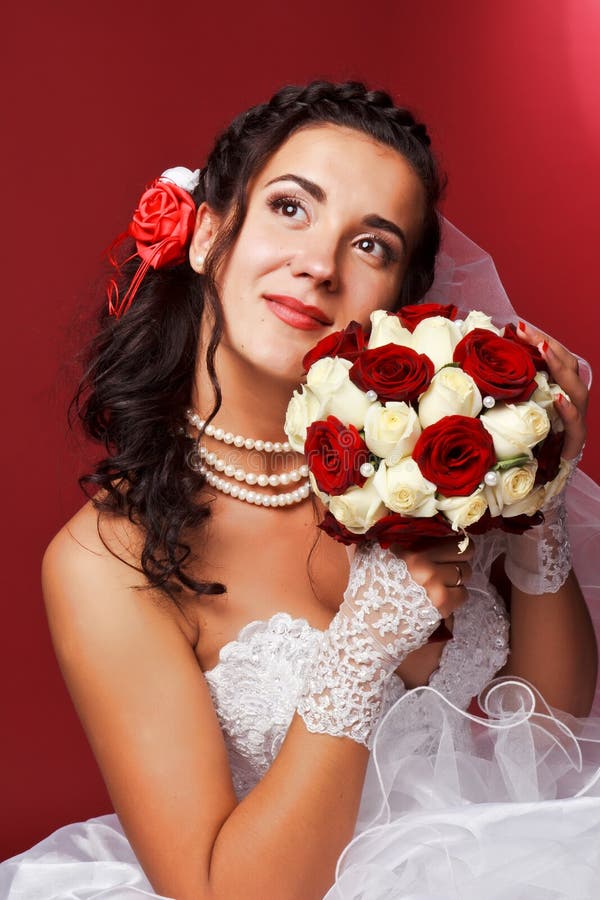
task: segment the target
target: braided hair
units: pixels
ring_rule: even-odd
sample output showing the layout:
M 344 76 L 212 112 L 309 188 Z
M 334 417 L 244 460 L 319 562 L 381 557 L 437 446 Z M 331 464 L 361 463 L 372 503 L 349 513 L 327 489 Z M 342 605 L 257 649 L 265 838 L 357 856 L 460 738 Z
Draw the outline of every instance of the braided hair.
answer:
M 241 230 L 246 214 L 248 184 L 292 133 L 307 127 L 328 123 L 356 130 L 399 151 L 418 175 L 425 191 L 425 213 L 420 238 L 412 253 L 396 307 L 421 299 L 433 282 L 435 258 L 440 245 L 440 228 L 436 208 L 443 186 L 425 126 L 383 91 L 370 91 L 360 82 L 335 83 L 315 81 L 306 86 L 284 86 L 270 100 L 241 113 L 217 139 L 193 196 L 197 205 L 205 202 L 224 222 L 206 258 L 204 276 L 200 278 L 188 264 L 148 271 L 127 314 L 116 321 L 102 304 L 97 334 L 83 354 L 83 374 L 69 408 L 69 424 L 79 420 L 87 436 L 102 444 L 107 454 L 78 481 L 100 513 L 123 515 L 142 529 L 144 542 L 139 565 L 148 583 L 181 607 L 184 596 L 222 593 L 227 589 L 221 583 L 197 581 L 186 569 L 191 556 L 190 536 L 210 516 L 210 503 L 197 501 L 198 490 L 204 479 L 186 464 L 190 446 L 184 425 L 184 413 L 190 403 L 198 353 L 204 353 L 215 398 L 211 419 L 221 406 L 221 391 L 213 360 L 223 332 L 223 315 L 216 285 L 216 275 Z M 137 268 L 134 245 L 124 245 L 119 288 L 125 294 Z M 197 346 L 204 311 L 211 313 L 212 330 L 207 348 Z

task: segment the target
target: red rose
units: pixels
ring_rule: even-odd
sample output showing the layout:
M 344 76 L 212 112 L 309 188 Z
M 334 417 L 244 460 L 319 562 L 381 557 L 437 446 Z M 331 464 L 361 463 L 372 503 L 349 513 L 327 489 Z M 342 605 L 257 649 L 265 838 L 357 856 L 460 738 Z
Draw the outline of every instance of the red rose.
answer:
M 507 533 L 518 534 L 522 534 L 531 528 L 541 524 L 544 520 L 543 512 L 539 511 L 530 516 L 524 514 L 512 517 L 498 517 L 501 521 L 501 529 Z
M 318 527 L 335 540 L 346 545 L 357 544 L 362 543 L 365 539 L 365 534 L 356 534 L 350 531 L 335 518 L 328 509 Z
M 539 511 L 530 516 L 522 515 L 511 517 L 504 517 L 500 516 L 492 517 L 487 509 L 484 514 L 479 520 L 468 527 L 468 533 L 474 535 L 484 534 L 493 529 L 499 529 L 508 533 L 515 534 L 522 534 L 530 528 L 542 523 L 544 519 L 543 514 Z
M 430 540 L 447 537 L 454 533 L 448 521 L 439 514 L 431 518 L 409 517 L 394 512 L 377 521 L 362 537 L 366 540 L 377 541 L 384 548 L 388 548 L 392 545 L 397 545 L 403 549 L 412 549 Z
M 352 425 L 347 426 L 334 416 L 330 415 L 326 420 L 318 420 L 312 423 L 307 430 L 305 449 L 308 465 L 316 480 L 319 489 L 329 495 L 340 495 L 354 485 L 363 486 L 366 479 L 360 472 L 360 468 L 369 458 L 369 451 L 356 428 Z
M 428 303 L 426 304 L 415 304 L 406 306 L 400 309 L 396 314 L 402 323 L 408 330 L 412 332 L 418 323 L 426 318 L 437 316 L 454 320 L 457 314 L 457 307 L 453 304 L 443 305 L 435 303 Z
M 352 321 L 345 329 L 333 333 L 320 340 L 303 358 L 304 371 L 307 372 L 314 362 L 325 357 L 340 357 L 354 361 L 363 349 L 365 342 L 365 334 L 359 323 Z
M 533 451 L 538 463 L 535 479 L 535 485 L 545 484 L 553 480 L 558 473 L 565 437 L 565 431 L 558 432 L 550 432 L 543 442 L 535 447 Z
M 503 336 L 507 340 L 512 341 L 527 351 L 531 357 L 534 365 L 537 371 L 547 371 L 547 365 L 538 348 L 524 340 L 519 336 L 518 332 L 513 323 L 509 323 L 504 328 Z
M 358 356 L 349 372 L 349 376 L 353 383 L 365 391 L 374 390 L 382 403 L 389 401 L 413 401 L 426 390 L 434 374 L 434 365 L 428 357 L 409 348 L 390 343 L 378 348 L 365 350 Z
M 492 438 L 483 426 L 479 419 L 457 415 L 445 416 L 437 422 L 423 430 L 413 450 L 413 458 L 417 463 L 424 477 L 434 483 L 441 494 L 445 496 L 467 496 L 475 491 L 484 478 L 486 472 L 492 468 L 496 462 Z
M 520 345 L 511 340 L 500 337 L 488 330 L 476 328 L 465 336 L 456 347 L 453 358 L 474 380 L 482 394 L 491 396 L 496 399 L 517 402 L 529 399 L 537 386 L 534 380 L 536 372 L 530 353 Z
M 190 194 L 177 185 L 157 180 L 143 193 L 128 229 L 130 235 L 135 239 L 138 255 L 155 269 L 168 265 L 174 265 L 184 262 L 187 256 L 187 248 L 193 232 L 196 215 L 196 206 Z

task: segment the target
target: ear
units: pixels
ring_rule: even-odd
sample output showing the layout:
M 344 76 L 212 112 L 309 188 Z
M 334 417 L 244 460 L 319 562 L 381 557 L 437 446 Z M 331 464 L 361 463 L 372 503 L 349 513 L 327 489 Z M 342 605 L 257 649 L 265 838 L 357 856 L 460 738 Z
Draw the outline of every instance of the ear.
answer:
M 190 244 L 189 253 L 190 266 L 198 273 L 202 273 L 204 268 L 204 260 L 217 232 L 220 223 L 220 219 L 204 201 L 200 206 L 197 213 L 194 233 Z

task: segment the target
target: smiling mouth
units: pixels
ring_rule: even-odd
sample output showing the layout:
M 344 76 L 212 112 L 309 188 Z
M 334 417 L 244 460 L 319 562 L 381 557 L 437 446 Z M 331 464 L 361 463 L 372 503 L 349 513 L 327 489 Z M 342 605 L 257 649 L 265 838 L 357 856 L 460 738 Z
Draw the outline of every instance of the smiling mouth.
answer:
M 283 295 L 265 295 L 265 299 L 272 312 L 283 321 L 292 326 L 304 330 L 313 330 L 328 327 L 333 324 L 323 312 L 317 308 L 300 302 L 294 298 Z

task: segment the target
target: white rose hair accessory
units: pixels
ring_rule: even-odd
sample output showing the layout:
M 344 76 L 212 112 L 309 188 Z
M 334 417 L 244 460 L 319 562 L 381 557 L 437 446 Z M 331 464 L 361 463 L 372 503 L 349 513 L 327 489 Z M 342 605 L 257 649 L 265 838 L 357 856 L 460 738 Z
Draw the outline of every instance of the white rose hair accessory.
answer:
M 185 262 L 196 219 L 196 205 L 191 194 L 197 187 L 200 179 L 200 170 L 192 171 L 184 167 L 174 167 L 166 170 L 146 188 L 139 201 L 127 230 L 116 239 L 111 248 L 110 259 L 118 274 L 122 265 L 137 256 L 142 260 L 125 294 L 120 298 L 116 279 L 110 279 L 107 291 L 109 313 L 118 319 L 128 310 L 149 268 L 158 269 L 178 265 Z M 132 237 L 136 243 L 136 253 L 120 263 L 114 258 L 114 250 L 126 237 Z

